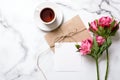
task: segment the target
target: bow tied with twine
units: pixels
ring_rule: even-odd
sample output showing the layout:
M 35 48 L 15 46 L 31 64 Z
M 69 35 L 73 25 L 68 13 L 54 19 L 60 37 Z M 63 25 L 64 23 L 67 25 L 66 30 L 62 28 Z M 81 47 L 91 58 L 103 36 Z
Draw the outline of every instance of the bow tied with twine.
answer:
M 75 29 L 73 32 L 65 33 L 61 30 L 62 33 L 58 35 L 55 39 L 53 43 L 50 47 L 53 48 L 55 43 L 58 42 L 62 42 L 63 41 L 64 43 L 64 39 L 67 38 L 70 40 L 68 41 L 74 40 L 72 41 L 77 42 L 73 37 L 74 35 L 83 31 L 87 29 L 86 28 L 80 29 L 82 30 Z

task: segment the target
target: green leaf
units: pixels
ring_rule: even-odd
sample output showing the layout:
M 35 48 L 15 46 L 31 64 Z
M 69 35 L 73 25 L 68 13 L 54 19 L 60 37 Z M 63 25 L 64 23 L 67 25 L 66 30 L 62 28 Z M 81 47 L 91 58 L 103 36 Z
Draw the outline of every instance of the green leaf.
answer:
M 90 28 L 90 23 L 88 23 L 88 24 Z
M 77 44 L 74 46 L 78 49 L 81 47 L 79 46 L 81 45 Z
M 112 37 L 108 37 L 106 40 L 106 42 L 104 42 L 104 43 L 100 48 L 99 56 L 108 48 L 109 48 L 112 43 L 111 38 Z
M 111 37 L 108 37 L 107 40 L 107 46 L 110 46 L 112 44 Z
M 110 29 L 111 31 L 114 26 L 116 22 L 114 19 L 110 25 Z
M 94 50 L 93 52 L 92 50 L 91 54 L 87 54 L 93 57 L 95 60 L 97 57 L 97 56 Z
M 100 26 L 97 28 L 101 31 L 103 31 L 105 29 L 101 26 Z
M 106 42 L 105 41 L 103 45 L 99 47 L 100 49 L 99 48 L 98 59 L 106 49 L 109 48 L 112 43 L 111 38 L 112 37 L 107 37 Z
M 106 27 L 104 28 L 105 32 L 104 34 L 108 34 L 108 29 L 110 28 Z
M 100 47 L 100 51 L 98 55 L 100 57 L 102 54 L 107 48 L 107 42 L 106 42 Z
M 111 32 L 110 36 L 114 36 L 119 28 L 119 24 L 117 24 L 117 25 Z
M 100 29 L 99 31 L 98 29 L 97 34 L 101 36 L 102 35 Z
M 106 32 L 106 28 L 104 28 L 101 26 L 99 26 L 99 32 L 100 36 L 105 36 Z
M 96 40 L 96 37 L 94 35 L 93 40 L 93 44 L 92 51 L 95 57 L 97 57 L 97 56 L 99 52 L 99 48 L 98 44 Z
M 94 35 L 93 40 L 94 47 L 98 47 L 98 44 L 96 40 L 96 37 Z

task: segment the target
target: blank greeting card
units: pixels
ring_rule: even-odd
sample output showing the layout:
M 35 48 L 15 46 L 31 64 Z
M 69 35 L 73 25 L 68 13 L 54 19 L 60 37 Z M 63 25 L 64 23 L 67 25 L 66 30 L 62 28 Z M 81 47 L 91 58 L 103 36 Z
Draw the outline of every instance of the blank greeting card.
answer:
M 81 56 L 79 52 L 77 52 L 77 50 L 75 46 L 76 43 L 72 42 L 71 43 L 69 42 L 65 42 L 63 43 L 55 43 L 55 54 L 54 58 L 55 66 L 55 71 L 81 71 L 85 70 L 86 72 L 86 70 L 90 71 L 92 69 L 93 72 L 94 70 L 93 71 L 94 68 L 92 67 L 95 67 L 94 60 L 91 60 L 93 59 L 87 56 Z

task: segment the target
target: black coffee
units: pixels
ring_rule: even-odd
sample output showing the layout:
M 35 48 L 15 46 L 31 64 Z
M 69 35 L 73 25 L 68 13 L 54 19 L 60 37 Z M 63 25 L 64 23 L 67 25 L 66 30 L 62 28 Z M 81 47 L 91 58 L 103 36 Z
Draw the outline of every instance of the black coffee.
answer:
M 40 14 L 40 18 L 45 22 L 50 22 L 54 19 L 55 15 L 54 11 L 50 8 L 46 8 L 42 10 Z

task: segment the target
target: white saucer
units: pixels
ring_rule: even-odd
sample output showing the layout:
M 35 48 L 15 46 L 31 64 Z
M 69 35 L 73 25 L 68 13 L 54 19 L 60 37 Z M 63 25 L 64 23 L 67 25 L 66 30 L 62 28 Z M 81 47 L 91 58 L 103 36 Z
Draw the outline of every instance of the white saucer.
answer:
M 62 12 L 57 4 L 52 2 L 45 2 L 43 3 L 42 3 L 36 8 L 34 16 L 35 20 L 36 23 L 38 27 L 42 30 L 47 31 L 51 31 L 59 27 L 62 22 L 63 18 L 63 16 Z M 53 9 L 54 10 L 56 14 L 56 18 L 55 22 L 54 22 L 51 24 L 43 24 L 40 20 L 40 10 L 44 8 L 45 7 L 49 7 Z

